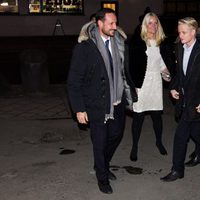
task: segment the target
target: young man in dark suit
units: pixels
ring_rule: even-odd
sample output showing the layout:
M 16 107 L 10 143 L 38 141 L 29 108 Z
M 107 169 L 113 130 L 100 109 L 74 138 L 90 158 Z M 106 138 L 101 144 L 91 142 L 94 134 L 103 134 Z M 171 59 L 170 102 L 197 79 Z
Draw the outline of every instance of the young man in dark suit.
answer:
M 184 164 L 187 148 L 187 144 L 191 136 L 196 144 L 200 146 L 200 88 L 199 90 L 200 82 L 200 42 L 197 40 L 196 35 L 198 27 L 198 23 L 195 19 L 190 17 L 188 17 L 179 20 L 178 25 L 178 30 L 180 41 L 178 45 L 177 51 L 177 60 L 178 64 L 177 73 L 170 87 L 170 91 L 173 98 L 177 100 L 176 108 L 177 116 L 181 114 L 181 117 L 176 130 L 174 138 L 173 155 L 173 165 L 170 173 L 166 176 L 160 179 L 165 182 L 170 182 L 184 177 Z M 195 166 L 200 163 L 200 150 L 197 148 L 195 157 L 189 163 Z

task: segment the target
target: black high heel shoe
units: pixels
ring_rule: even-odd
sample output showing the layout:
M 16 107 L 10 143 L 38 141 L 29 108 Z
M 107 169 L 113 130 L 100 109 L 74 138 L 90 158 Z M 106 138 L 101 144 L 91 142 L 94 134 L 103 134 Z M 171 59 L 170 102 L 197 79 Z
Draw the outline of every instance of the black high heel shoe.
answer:
M 167 151 L 161 142 L 156 142 L 156 145 L 161 155 L 167 155 Z
M 194 150 L 189 156 L 190 159 L 194 159 L 196 156 L 196 152 Z
M 133 161 L 137 161 L 138 157 L 137 159 L 137 148 L 133 148 L 133 146 L 130 154 L 130 160 Z

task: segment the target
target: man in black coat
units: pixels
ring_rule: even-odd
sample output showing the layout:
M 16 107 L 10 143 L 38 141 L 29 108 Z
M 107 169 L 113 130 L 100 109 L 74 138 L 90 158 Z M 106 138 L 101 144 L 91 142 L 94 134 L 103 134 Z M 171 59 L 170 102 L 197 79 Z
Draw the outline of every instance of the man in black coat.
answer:
M 114 11 L 110 9 L 103 9 L 96 13 L 96 22 L 88 23 L 84 34 L 79 36 L 79 44 L 77 44 L 74 50 L 68 79 L 68 93 L 72 108 L 73 111 L 76 115 L 78 122 L 82 124 L 86 124 L 90 123 L 91 139 L 93 144 L 94 160 L 94 167 L 96 171 L 96 175 L 100 191 L 108 194 L 112 193 L 112 188 L 108 180 L 115 180 L 116 176 L 109 170 L 109 164 L 117 147 L 122 139 L 123 133 L 125 114 L 124 90 L 130 89 L 126 82 L 124 68 L 124 57 L 125 47 L 124 43 L 126 36 L 122 30 L 117 28 L 117 19 Z
M 176 115 L 181 116 L 176 130 L 174 139 L 173 156 L 173 165 L 170 173 L 166 176 L 161 178 L 162 181 L 167 182 L 171 182 L 184 177 L 184 164 L 187 148 L 187 144 L 191 136 L 196 144 L 200 146 L 200 88 L 199 90 L 200 82 L 200 44 L 196 37 L 198 25 L 197 21 L 194 18 L 188 17 L 183 19 L 179 20 L 178 25 L 178 29 L 180 41 L 178 48 L 177 58 L 178 66 L 177 73 L 170 87 L 172 97 L 177 100 L 176 109 Z M 195 157 L 190 160 L 190 164 L 194 166 L 200 163 L 200 150 L 197 148 Z

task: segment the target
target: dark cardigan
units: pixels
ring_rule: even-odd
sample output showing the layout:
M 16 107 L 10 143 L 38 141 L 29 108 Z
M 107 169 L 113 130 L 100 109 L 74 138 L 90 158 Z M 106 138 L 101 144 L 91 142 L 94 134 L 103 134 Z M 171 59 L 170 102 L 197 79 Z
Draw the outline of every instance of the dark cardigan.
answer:
M 129 44 L 129 71 L 133 82 L 137 88 L 141 88 L 143 83 L 146 71 L 147 63 L 147 57 L 146 53 L 145 53 L 147 49 L 146 44 L 142 39 L 138 39 L 138 40 L 131 41 Z M 168 68 L 169 69 L 173 67 L 172 55 L 172 51 L 171 51 L 169 46 L 166 41 L 165 41 L 161 43 L 160 48 L 160 52 L 163 59 L 165 63 Z

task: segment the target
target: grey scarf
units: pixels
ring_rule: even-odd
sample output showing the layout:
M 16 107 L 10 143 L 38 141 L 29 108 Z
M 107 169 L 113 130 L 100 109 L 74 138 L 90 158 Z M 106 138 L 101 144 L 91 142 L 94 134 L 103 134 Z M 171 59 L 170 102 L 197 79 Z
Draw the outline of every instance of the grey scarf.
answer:
M 105 124 L 108 119 L 114 119 L 114 114 L 113 116 L 114 110 L 114 106 L 118 105 L 121 101 L 122 96 L 124 87 L 123 82 L 122 74 L 123 66 L 122 60 L 120 55 L 119 50 L 114 38 L 112 36 L 110 39 L 112 52 L 113 66 L 113 78 L 112 78 L 110 66 L 109 59 L 106 49 L 105 45 L 99 33 L 98 28 L 96 28 L 94 36 L 96 37 L 94 38 L 93 38 L 103 58 L 105 64 L 109 79 L 110 91 L 110 113 L 106 113 L 105 118 Z

